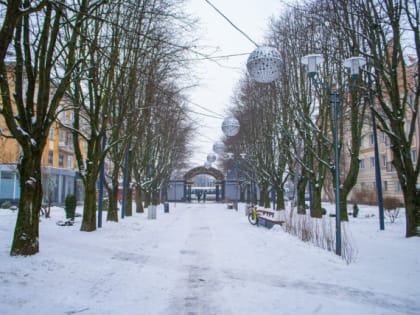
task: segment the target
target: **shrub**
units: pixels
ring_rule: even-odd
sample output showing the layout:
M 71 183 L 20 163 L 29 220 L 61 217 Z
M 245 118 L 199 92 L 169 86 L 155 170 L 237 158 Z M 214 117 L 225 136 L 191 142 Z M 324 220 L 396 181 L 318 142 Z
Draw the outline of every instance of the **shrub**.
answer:
M 77 203 L 76 197 L 74 194 L 70 194 L 66 196 L 65 201 L 65 206 L 66 218 L 69 219 L 74 220 Z
M 2 203 L 1 206 L 2 209 L 10 209 L 12 205 L 10 201 L 6 201 Z
M 357 204 L 355 203 L 353 206 L 353 217 L 355 218 L 357 217 L 359 212 L 359 208 Z
M 399 214 L 399 208 L 403 206 L 403 204 L 398 198 L 389 196 L 383 199 L 383 206 L 385 210 L 385 215 L 389 218 L 391 223 L 394 223 L 397 218 L 398 218 Z
M 353 192 L 353 196 L 351 200 L 354 204 L 376 205 L 378 204 L 378 201 L 377 194 L 376 190 L 368 189 L 361 190 L 359 189 Z
M 389 210 L 397 209 L 398 208 L 403 206 L 402 202 L 397 198 L 396 197 L 386 196 L 388 197 L 384 197 L 383 201 L 383 205 L 384 209 Z
M 321 208 L 321 213 L 322 215 L 326 215 L 327 211 L 325 208 Z

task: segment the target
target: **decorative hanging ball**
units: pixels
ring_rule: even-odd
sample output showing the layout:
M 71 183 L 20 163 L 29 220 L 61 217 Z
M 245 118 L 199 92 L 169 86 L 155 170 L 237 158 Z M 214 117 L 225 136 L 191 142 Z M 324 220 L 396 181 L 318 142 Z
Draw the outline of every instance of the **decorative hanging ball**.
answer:
M 216 160 L 216 155 L 213 153 L 209 153 L 207 156 L 207 162 L 212 163 Z
M 281 58 L 279 53 L 276 48 L 268 46 L 260 46 L 255 49 L 249 56 L 247 62 L 247 68 L 250 75 L 252 79 L 260 83 L 270 83 L 278 79 L 280 75 L 280 70 Z
M 222 130 L 225 135 L 229 137 L 234 136 L 239 133 L 240 124 L 238 120 L 236 118 L 232 117 L 229 117 L 225 119 L 222 124 Z
M 225 146 L 223 142 L 219 141 L 217 142 L 213 145 L 213 151 L 217 154 L 222 154 L 224 152 L 225 148 Z

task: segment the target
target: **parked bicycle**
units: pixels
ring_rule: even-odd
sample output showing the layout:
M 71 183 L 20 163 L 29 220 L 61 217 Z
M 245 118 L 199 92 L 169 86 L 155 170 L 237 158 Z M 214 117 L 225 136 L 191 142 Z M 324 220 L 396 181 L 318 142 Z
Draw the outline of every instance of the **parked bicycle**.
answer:
M 250 211 L 248 215 L 248 219 L 250 223 L 250 224 L 254 225 L 258 224 L 258 215 L 257 210 L 255 205 L 251 205 L 249 211 L 250 209 Z

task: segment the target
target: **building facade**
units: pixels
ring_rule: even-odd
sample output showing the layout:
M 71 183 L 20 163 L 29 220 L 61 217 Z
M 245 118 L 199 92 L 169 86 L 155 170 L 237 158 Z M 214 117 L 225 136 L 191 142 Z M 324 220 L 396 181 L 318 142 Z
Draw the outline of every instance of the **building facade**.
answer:
M 376 192 L 375 157 L 374 148 L 374 136 L 372 126 L 369 118 L 363 127 L 362 138 L 362 144 L 359 154 L 360 166 L 357 183 L 352 191 L 368 192 L 371 191 Z M 396 197 L 403 203 L 403 195 L 397 173 L 392 163 L 393 155 L 390 145 L 390 139 L 385 133 L 378 130 L 377 133 L 379 159 L 381 178 L 383 197 Z M 420 115 L 418 115 L 416 122 L 415 133 L 410 152 L 411 159 L 413 163 L 417 162 L 420 146 Z M 408 84 L 413 87 L 418 84 L 416 62 L 406 68 Z M 415 102 L 414 91 L 407 95 L 408 105 L 414 109 L 414 100 Z M 405 118 L 407 122 L 405 126 L 408 135 L 410 125 L 408 122 L 412 120 L 411 111 L 406 113 Z M 420 181 L 418 178 L 417 182 L 420 186 Z M 370 117 L 370 113 L 367 115 Z
M 47 144 L 44 149 L 41 164 L 43 192 L 43 203 L 63 204 L 66 196 L 69 194 L 76 194 L 79 200 L 83 200 L 83 191 L 81 181 L 78 177 L 71 130 L 65 126 L 69 126 L 73 118 L 73 112 L 65 109 L 69 106 L 64 101 L 59 110 L 59 114 L 56 121 L 51 126 Z M 17 165 L 21 152 L 20 147 L 16 140 L 0 136 L 0 204 L 5 201 L 11 201 L 16 204 L 20 198 L 19 175 L 17 169 Z M 8 131 L 4 117 L 0 115 L 0 127 L 6 134 Z M 13 90 L 13 78 L 10 74 L 9 80 Z M 10 66 L 8 73 L 12 74 L 13 66 Z

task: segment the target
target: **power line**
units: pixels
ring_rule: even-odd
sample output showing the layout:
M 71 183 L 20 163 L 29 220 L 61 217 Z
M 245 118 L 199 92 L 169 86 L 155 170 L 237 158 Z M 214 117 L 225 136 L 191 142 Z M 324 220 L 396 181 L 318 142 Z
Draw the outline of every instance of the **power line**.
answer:
M 198 58 L 193 58 L 185 59 L 182 61 L 194 61 L 209 60 L 226 59 L 232 57 L 238 57 L 242 56 L 249 55 L 249 53 L 239 53 L 235 54 L 224 55 L 214 56 L 206 56 Z
M 187 100 L 187 102 L 204 110 L 214 115 L 217 115 L 215 116 L 208 116 L 211 117 L 221 119 L 225 119 L 223 118 L 225 117 L 216 112 L 206 108 L 205 107 L 198 104 L 189 100 Z
M 232 26 L 257 47 L 259 46 L 256 42 L 251 39 L 247 34 L 240 29 L 228 18 L 216 7 L 209 1 L 208 0 L 204 0 L 220 15 Z

